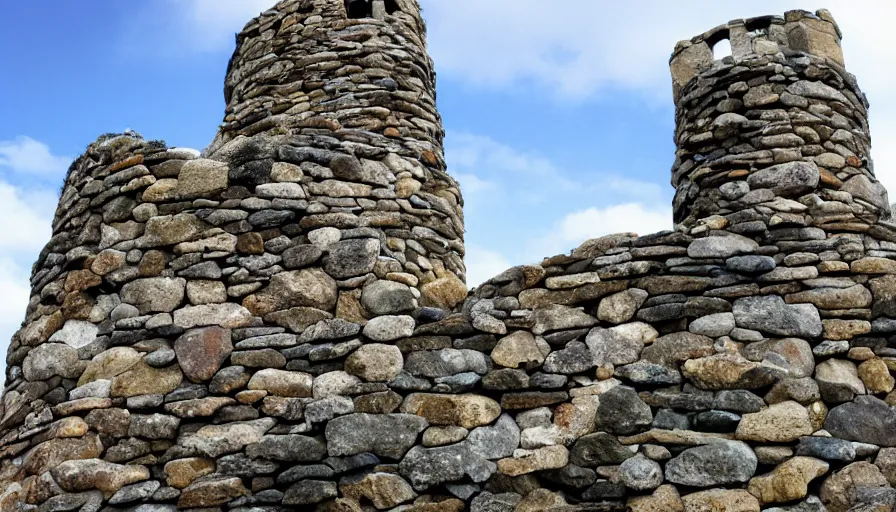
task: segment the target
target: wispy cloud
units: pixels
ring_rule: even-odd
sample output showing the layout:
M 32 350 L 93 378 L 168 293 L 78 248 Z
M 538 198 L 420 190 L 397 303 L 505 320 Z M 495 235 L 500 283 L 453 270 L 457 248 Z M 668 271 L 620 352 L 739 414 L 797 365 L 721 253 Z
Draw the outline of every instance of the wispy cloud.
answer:
M 482 195 L 482 199 L 490 206 L 503 199 L 515 203 L 537 204 L 560 200 L 571 202 L 577 199 L 623 201 L 627 198 L 639 198 L 646 201 L 660 200 L 671 189 L 663 184 L 628 178 L 615 170 L 597 167 L 594 160 L 583 161 L 575 168 L 563 169 L 546 156 L 535 150 L 523 150 L 489 136 L 461 132 L 449 131 L 446 150 L 450 171 L 460 181 L 464 195 L 475 205 Z
M 564 170 L 548 157 L 532 150 L 523 150 L 483 135 L 450 132 L 446 154 L 452 174 L 458 177 L 464 194 L 468 236 L 466 263 L 468 270 L 468 284 L 475 286 L 513 265 L 539 262 L 545 257 L 568 252 L 587 239 L 617 232 L 634 232 L 645 234 L 671 228 L 670 190 L 667 185 L 624 177 L 615 171 L 594 167 L 594 161 L 583 162 L 581 168 Z
M 51 234 L 51 221 L 57 200 L 55 193 L 48 189 L 26 190 L 0 180 L 0 218 L 15 220 L 4 224 L 3 233 L 0 237 L 0 258 L 14 254 L 35 255 L 49 239 Z

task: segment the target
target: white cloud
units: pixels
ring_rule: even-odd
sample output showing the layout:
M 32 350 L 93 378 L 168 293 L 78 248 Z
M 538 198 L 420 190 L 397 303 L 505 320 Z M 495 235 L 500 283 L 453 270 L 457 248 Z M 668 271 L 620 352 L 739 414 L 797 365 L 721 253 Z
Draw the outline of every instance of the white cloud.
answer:
M 467 283 L 468 287 L 473 288 L 513 266 L 507 258 L 497 251 L 473 245 L 466 247 L 466 254 L 464 259 L 467 271 Z
M 252 19 L 275 5 L 276 0 L 168 0 L 177 17 L 177 29 L 182 31 L 181 35 L 190 41 L 189 51 L 213 51 L 232 47 L 234 43 L 234 36 Z
M 0 302 L 0 355 L 5 362 L 5 357 L 9 343 L 13 335 L 19 328 L 24 318 L 30 295 L 29 271 L 27 267 L 23 267 L 10 258 L 6 257 L 0 257 Z
M 57 203 L 57 196 L 54 191 L 40 185 L 29 187 L 15 185 L 4 179 L 3 174 L 20 178 L 32 178 L 16 180 L 27 183 L 35 183 L 34 177 L 47 178 L 61 178 L 69 164 L 69 158 L 55 156 L 47 145 L 28 137 L 19 137 L 11 141 L 0 141 L 0 218 L 8 219 L 0 236 L 0 308 L 0 354 L 5 354 L 10 339 L 23 320 L 30 294 L 30 269 L 39 252 L 50 238 L 52 217 Z
M 57 200 L 56 195 L 49 190 L 27 191 L 0 180 L 0 218 L 15 220 L 6 224 L 0 237 L 0 251 L 7 255 L 12 253 L 36 255 L 50 238 L 52 217 Z
M 729 20 L 767 14 L 782 14 L 788 10 L 808 7 L 800 0 L 755 0 L 751 3 L 693 0 L 685 3 L 654 0 L 609 3 L 590 0 L 557 0 L 549 3 L 542 0 L 421 0 L 429 29 L 429 48 L 441 76 L 477 87 L 506 91 L 524 91 L 529 97 L 541 90 L 554 99 L 577 102 L 595 99 L 612 99 L 618 92 L 637 93 L 644 102 L 669 108 L 672 104 L 668 60 L 676 42 L 697 35 Z M 886 0 L 828 0 L 825 5 L 833 14 L 844 35 L 843 44 L 847 69 L 854 74 L 871 101 L 870 120 L 876 146 L 872 154 L 877 164 L 877 177 L 886 184 L 896 186 L 896 152 L 880 142 L 896 138 L 896 97 L 890 93 L 896 77 L 896 53 L 880 50 L 896 45 L 896 33 L 889 22 L 896 14 L 896 3 Z
M 613 86 L 661 91 L 664 97 L 670 96 L 671 89 L 668 71 L 668 59 L 676 42 L 701 33 L 731 19 L 768 14 L 783 14 L 786 10 L 804 8 L 799 0 L 756 0 L 747 6 L 743 3 L 696 0 L 683 4 L 660 0 L 608 3 L 589 0 L 558 0 L 549 4 L 541 0 L 421 0 L 429 29 L 430 49 L 441 71 L 475 84 L 502 87 L 533 80 L 562 95 L 582 98 Z M 882 0 L 857 3 L 850 0 L 830 0 L 827 4 L 844 32 L 848 67 L 880 85 L 889 85 L 893 72 L 880 73 L 882 61 L 893 62 L 896 58 L 878 51 L 889 42 L 896 42 L 896 35 L 889 28 L 889 21 L 896 12 L 896 4 Z
M 586 240 L 614 233 L 629 232 L 645 235 L 672 228 L 671 208 L 651 209 L 640 203 L 626 203 L 599 208 L 593 207 L 569 213 L 559 221 L 551 231 L 529 242 L 529 252 L 547 257 L 568 252 L 577 247 Z
M 48 146 L 43 143 L 26 136 L 22 136 L 10 141 L 0 141 L 0 170 L 7 170 L 18 173 L 35 175 L 61 175 L 66 171 L 71 161 L 68 157 L 53 155 Z

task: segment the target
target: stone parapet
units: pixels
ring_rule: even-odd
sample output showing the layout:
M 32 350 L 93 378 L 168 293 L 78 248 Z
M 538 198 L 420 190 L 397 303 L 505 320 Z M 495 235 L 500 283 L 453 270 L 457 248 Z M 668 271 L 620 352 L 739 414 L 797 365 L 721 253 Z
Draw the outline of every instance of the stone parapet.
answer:
M 670 60 L 675 101 L 679 99 L 682 90 L 695 76 L 710 69 L 715 63 L 713 48 L 720 42 L 726 40 L 730 43 L 732 60 L 736 63 L 759 57 L 775 55 L 780 52 L 787 54 L 797 52 L 816 56 L 842 68 L 844 63 L 841 45 L 842 34 L 835 20 L 827 10 L 821 9 L 814 14 L 800 10 L 787 11 L 783 16 L 767 16 L 734 20 L 687 40 L 679 41 Z

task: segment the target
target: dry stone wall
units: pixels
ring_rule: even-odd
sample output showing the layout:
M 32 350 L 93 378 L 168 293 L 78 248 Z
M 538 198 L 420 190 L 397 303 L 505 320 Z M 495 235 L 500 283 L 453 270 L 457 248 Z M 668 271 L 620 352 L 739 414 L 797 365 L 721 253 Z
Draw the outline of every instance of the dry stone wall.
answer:
M 325 511 L 622 511 L 646 512 L 761 511 L 888 511 L 896 506 L 896 347 L 896 229 L 870 161 L 866 100 L 844 67 L 837 26 L 826 11 L 735 21 L 678 45 L 671 61 L 676 105 L 675 231 L 605 236 L 536 265 L 512 268 L 468 293 L 464 286 L 462 195 L 444 167 L 431 61 L 426 55 L 420 9 L 411 0 L 286 0 L 245 27 L 229 67 L 225 92 L 228 113 L 206 152 L 170 148 L 129 133 L 101 137 L 71 166 L 50 239 L 34 268 L 27 318 L 10 347 L 0 421 L 0 511 L 320 510 Z M 732 41 L 733 56 L 712 61 L 712 45 L 727 37 Z

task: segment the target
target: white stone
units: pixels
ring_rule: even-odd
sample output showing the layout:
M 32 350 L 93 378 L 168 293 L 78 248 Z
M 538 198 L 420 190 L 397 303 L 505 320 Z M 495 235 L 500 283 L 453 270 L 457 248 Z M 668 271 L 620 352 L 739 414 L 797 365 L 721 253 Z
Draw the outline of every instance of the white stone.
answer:
M 341 239 L 341 232 L 338 228 L 330 227 L 325 227 L 323 228 L 316 229 L 308 233 L 308 240 L 314 245 L 322 249 L 326 249 L 333 244 L 337 242 Z
M 413 335 L 415 324 L 414 318 L 406 315 L 399 315 L 395 316 L 388 315 L 372 318 L 365 326 L 362 333 L 372 340 L 381 342 L 392 341 Z
M 77 349 L 88 345 L 95 340 L 98 332 L 98 326 L 90 322 L 75 320 L 68 320 L 64 325 L 62 329 L 53 334 L 48 340 L 52 342 L 63 342 L 72 347 Z
M 100 379 L 71 390 L 69 393 L 69 400 L 74 400 L 86 398 L 107 398 L 110 396 L 112 380 Z

